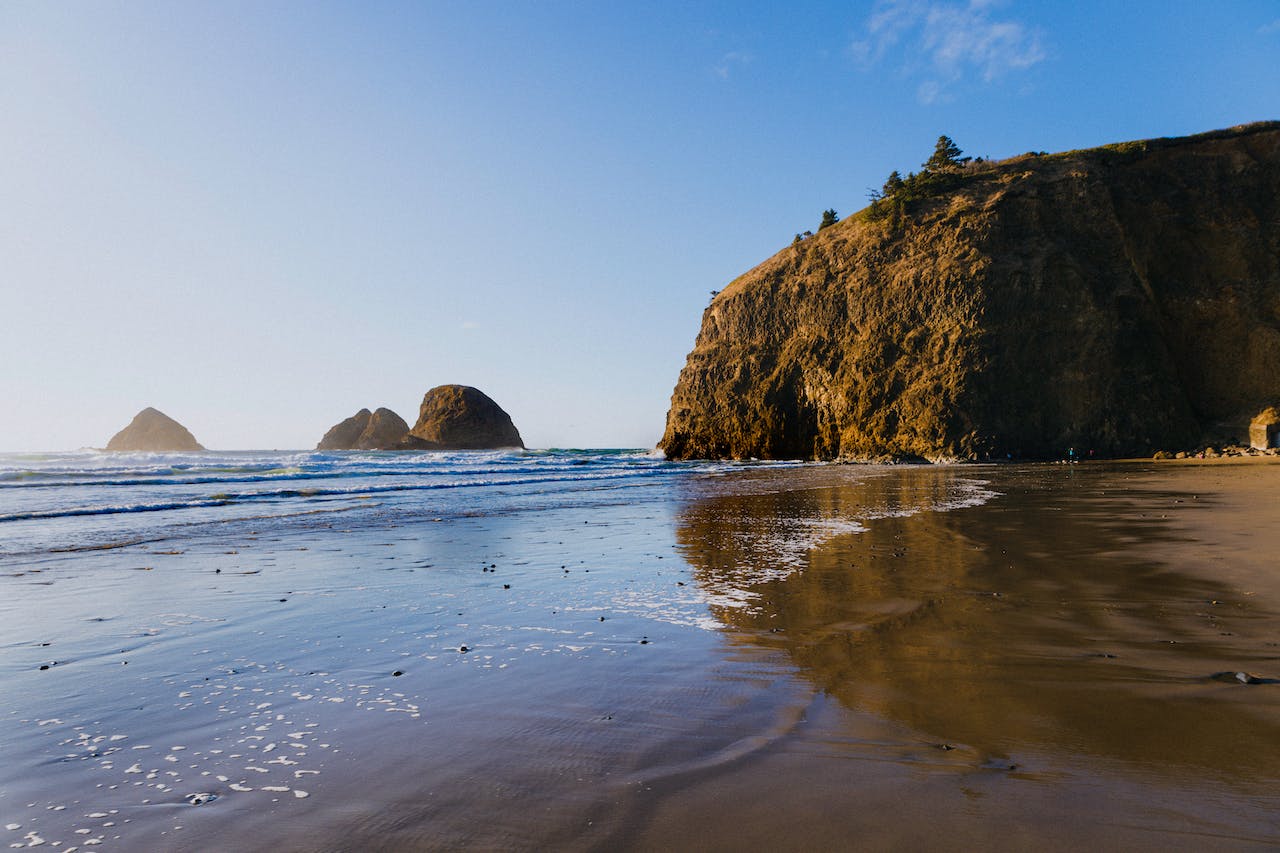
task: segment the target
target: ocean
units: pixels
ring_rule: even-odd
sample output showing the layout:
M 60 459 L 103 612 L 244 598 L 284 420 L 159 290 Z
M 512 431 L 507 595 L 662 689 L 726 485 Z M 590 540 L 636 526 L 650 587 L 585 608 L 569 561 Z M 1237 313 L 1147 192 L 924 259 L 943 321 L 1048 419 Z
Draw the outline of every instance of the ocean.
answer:
M 175 453 L 108 453 L 88 450 L 64 453 L 0 454 L 0 555 L 92 547 L 165 535 L 190 535 L 195 528 L 218 529 L 249 521 L 255 526 L 289 526 L 308 515 L 335 514 L 355 524 L 397 523 L 406 519 L 547 508 L 568 501 L 614 500 L 679 477 L 729 470 L 742 465 L 719 463 L 677 465 L 640 450 L 589 450 L 441 453 L 278 451 Z
M 1185 843 L 1181 825 L 1239 846 L 1274 841 L 1280 714 L 1270 682 L 1279 595 L 1264 556 L 1244 557 L 1220 497 L 1245 483 L 1264 493 L 1275 469 L 1261 465 L 1228 485 L 1198 480 L 1194 497 L 1152 466 L 863 466 L 785 462 L 671 462 L 639 449 L 471 453 L 277 452 L 0 454 L 0 839 L 15 849 L 191 850 L 708 849 L 840 847 L 856 836 L 871 848 L 928 847 L 939 825 L 956 844 L 1011 849 L 1028 837 L 1158 848 Z

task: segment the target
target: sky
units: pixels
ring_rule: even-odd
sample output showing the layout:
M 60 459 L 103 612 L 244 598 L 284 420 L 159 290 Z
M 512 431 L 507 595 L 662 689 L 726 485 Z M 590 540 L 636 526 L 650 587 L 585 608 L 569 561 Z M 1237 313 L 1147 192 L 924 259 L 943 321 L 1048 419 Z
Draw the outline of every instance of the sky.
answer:
M 1280 116 L 1280 2 L 1039 2 L 987 0 L 880 0 L 876 2 L 313 2 L 0 2 L 0 451 L 100 448 L 142 408 L 152 405 L 183 423 L 210 449 L 311 448 L 331 425 L 364 407 L 389 406 L 412 423 L 425 390 L 445 382 L 478 386 L 509 411 L 529 447 L 651 447 L 660 439 L 670 395 L 712 292 L 781 249 L 831 206 L 844 215 L 860 209 L 890 171 L 917 169 L 944 132 L 970 155 L 996 157 L 1206 131 Z

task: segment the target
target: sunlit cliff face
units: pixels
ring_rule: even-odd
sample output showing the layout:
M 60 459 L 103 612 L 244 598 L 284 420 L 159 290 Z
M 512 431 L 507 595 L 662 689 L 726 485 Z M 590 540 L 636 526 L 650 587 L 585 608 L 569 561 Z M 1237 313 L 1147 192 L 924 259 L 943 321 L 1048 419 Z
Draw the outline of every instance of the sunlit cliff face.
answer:
M 886 474 L 789 489 L 782 479 L 773 493 L 698 497 L 686 504 L 679 518 L 677 538 L 717 614 L 741 642 L 784 650 L 807 679 L 846 706 L 905 724 L 936 744 L 975 751 L 977 760 L 1002 762 L 1044 750 L 1192 773 L 1219 773 L 1229 781 L 1273 777 L 1280 766 L 1280 723 L 1260 689 L 1216 682 L 1211 675 L 1265 659 L 1280 620 L 1223 585 L 1144 558 L 1142 545 L 1171 542 L 1168 522 L 1142 515 L 1150 506 L 1191 496 L 1151 495 L 1139 507 L 1136 490 L 1117 490 L 1114 471 L 1043 467 L 1038 469 L 899 468 Z M 931 508 L 965 495 L 979 478 L 1001 494 L 985 506 L 941 512 Z

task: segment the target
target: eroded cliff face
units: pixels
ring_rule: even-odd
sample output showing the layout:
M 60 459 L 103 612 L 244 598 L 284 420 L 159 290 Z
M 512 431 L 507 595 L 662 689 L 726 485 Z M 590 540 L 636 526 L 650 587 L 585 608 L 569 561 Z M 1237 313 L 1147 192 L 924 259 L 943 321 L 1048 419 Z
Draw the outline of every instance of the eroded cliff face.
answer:
M 782 251 L 729 285 L 707 307 L 697 340 L 677 383 L 661 445 L 669 457 L 848 458 L 915 457 L 929 458 L 1056 457 L 1068 452 L 1125 455 L 1192 444 L 1219 430 L 1246 434 L 1251 415 L 1280 399 L 1280 123 L 1272 122 L 1185 138 L 1156 140 L 967 167 L 949 192 L 915 203 L 903 217 L 875 217 L 864 211 Z

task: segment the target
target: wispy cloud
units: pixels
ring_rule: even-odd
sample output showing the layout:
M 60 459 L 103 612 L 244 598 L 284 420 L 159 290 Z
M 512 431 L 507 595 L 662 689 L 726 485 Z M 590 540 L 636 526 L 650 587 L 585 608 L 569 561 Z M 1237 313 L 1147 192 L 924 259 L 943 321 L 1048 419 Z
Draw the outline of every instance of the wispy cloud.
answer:
M 474 321 L 469 320 L 465 320 L 460 323 L 460 328 L 465 331 L 475 330 L 480 328 L 480 324 Z
M 722 79 L 728 79 L 735 70 L 752 62 L 754 58 L 751 54 L 737 51 L 732 51 L 725 54 L 712 70 L 714 74 Z
M 937 0 L 878 0 L 866 22 L 864 34 L 850 45 L 850 54 L 864 67 L 869 68 L 893 59 L 902 61 L 910 73 L 923 77 L 917 89 L 917 96 L 924 104 L 946 99 L 948 87 L 975 76 L 988 84 L 1009 73 L 1025 70 L 1044 60 L 1047 55 L 1040 31 L 1016 19 L 995 17 L 995 0 L 970 0 L 960 3 Z
M 1258 28 L 1258 34 L 1266 36 L 1280 34 L 1280 19 L 1275 20 Z

